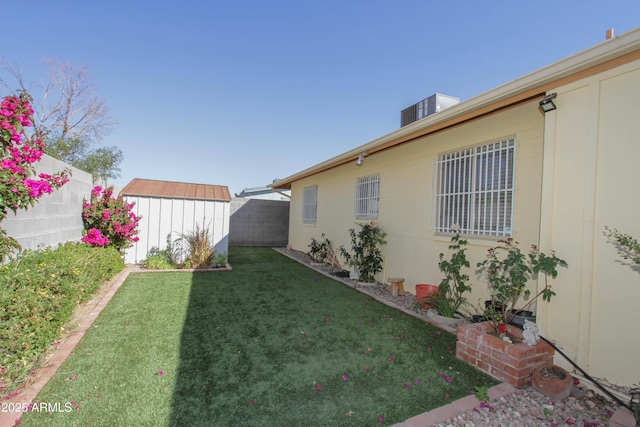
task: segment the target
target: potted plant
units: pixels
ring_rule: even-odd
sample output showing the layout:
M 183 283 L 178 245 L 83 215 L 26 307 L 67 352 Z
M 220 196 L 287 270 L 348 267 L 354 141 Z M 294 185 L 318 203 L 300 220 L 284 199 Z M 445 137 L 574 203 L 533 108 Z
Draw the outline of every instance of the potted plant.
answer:
M 557 257 L 554 250 L 548 255 L 540 251 L 537 246 L 532 245 L 529 253 L 525 255 L 518 247 L 518 242 L 510 238 L 505 240 L 499 240 L 500 246 L 493 247 L 488 250 L 487 259 L 477 264 L 478 270 L 481 274 L 486 274 L 489 284 L 491 299 L 485 311 L 485 315 L 497 332 L 500 325 L 510 323 L 515 316 L 524 313 L 541 295 L 543 300 L 549 302 L 555 293 L 551 288 L 550 279 L 557 277 L 559 267 L 565 267 L 569 266 L 565 261 Z M 544 286 L 535 296 L 531 297 L 531 291 L 525 287 L 529 279 L 537 277 L 541 272 L 544 277 Z M 528 301 L 517 309 L 521 297 Z
M 380 246 L 386 244 L 386 233 L 379 224 L 374 221 L 370 221 L 372 222 L 359 224 L 360 229 L 357 233 L 352 227 L 349 231 L 351 240 L 351 252 L 347 251 L 343 245 L 339 247 L 340 254 L 344 257 L 348 265 L 354 268 L 358 276 L 358 280 L 365 283 L 373 283 L 375 280 L 374 275 L 383 270 L 383 260 Z
M 459 312 L 460 308 L 468 303 L 464 294 L 471 291 L 471 286 L 468 284 L 469 280 L 469 275 L 462 272 L 462 268 L 469 268 L 470 264 L 466 257 L 466 246 L 469 242 L 461 237 L 459 233 L 460 227 L 455 224 L 452 228 L 455 234 L 451 238 L 451 243 L 447 248 L 453 252 L 449 259 L 445 259 L 444 253 L 440 253 L 439 258 L 440 260 L 438 265 L 440 270 L 445 276 L 438 287 L 438 292 L 426 297 L 427 303 L 435 308 L 442 317 L 452 318 Z

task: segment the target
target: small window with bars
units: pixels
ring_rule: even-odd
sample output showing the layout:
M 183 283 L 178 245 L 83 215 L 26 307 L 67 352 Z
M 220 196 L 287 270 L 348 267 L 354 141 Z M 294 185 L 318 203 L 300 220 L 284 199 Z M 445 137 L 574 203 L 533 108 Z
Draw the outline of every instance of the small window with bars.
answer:
M 318 187 L 316 186 L 305 187 L 303 193 L 303 204 L 302 217 L 303 223 L 311 223 L 315 224 L 317 219 L 317 197 Z
M 432 229 L 438 232 L 450 232 L 453 225 L 459 225 L 461 234 L 484 236 L 507 237 L 512 235 L 514 180 L 515 138 L 440 155 L 434 162 L 433 169 L 432 212 Z
M 378 213 L 380 177 L 377 175 L 363 178 L 359 178 L 356 184 L 355 199 L 355 217 L 358 219 L 374 219 L 378 217 Z

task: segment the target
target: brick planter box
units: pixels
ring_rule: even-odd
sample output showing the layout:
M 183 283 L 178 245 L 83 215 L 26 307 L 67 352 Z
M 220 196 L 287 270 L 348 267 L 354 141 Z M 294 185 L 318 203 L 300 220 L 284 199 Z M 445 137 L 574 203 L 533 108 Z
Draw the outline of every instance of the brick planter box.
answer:
M 487 333 L 494 330 L 488 322 L 477 323 L 460 325 L 457 330 L 456 356 L 486 373 L 500 380 L 519 388 L 523 387 L 530 383 L 534 369 L 539 366 L 553 363 L 554 349 L 547 342 L 541 341 L 533 347 L 523 343 L 509 343 L 493 335 Z M 522 339 L 522 330 L 507 324 L 508 332 L 518 338 Z

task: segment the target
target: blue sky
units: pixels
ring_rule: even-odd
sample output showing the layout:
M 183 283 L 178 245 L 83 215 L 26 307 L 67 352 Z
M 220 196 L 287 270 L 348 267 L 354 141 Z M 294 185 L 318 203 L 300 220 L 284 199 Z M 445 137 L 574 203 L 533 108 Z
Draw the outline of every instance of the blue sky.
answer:
M 18 65 L 27 81 L 46 78 L 42 58 L 53 58 L 76 65 L 86 65 L 118 125 L 101 143 L 120 147 L 124 155 L 120 178 L 112 183 L 122 187 L 134 177 L 225 185 L 234 193 L 285 177 L 400 128 L 400 110 L 437 92 L 458 97 L 463 101 L 604 41 L 608 27 L 618 35 L 640 26 L 640 0 L 529 1 L 333 0 L 167 1 L 103 0 L 1 1 L 4 40 L 0 55 L 5 61 Z

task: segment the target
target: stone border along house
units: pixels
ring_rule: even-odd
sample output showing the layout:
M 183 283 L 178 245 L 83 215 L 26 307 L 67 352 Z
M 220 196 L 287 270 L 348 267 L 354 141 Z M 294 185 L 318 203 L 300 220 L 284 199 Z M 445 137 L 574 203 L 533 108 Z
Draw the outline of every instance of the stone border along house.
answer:
M 135 178 L 122 189 L 120 193 L 129 203 L 135 202 L 134 213 L 142 218 L 139 224 L 139 241 L 125 251 L 125 263 L 135 264 L 145 260 L 150 249 L 155 248 L 166 249 L 167 236 L 171 234 L 172 241 L 179 239 L 182 235 L 194 231 L 197 226 L 201 229 L 208 227 L 211 241 L 217 253 L 228 253 L 230 204 L 231 196 L 227 186 L 188 183 L 153 180 Z
M 553 250 L 570 265 L 561 271 L 552 288 L 558 293 L 551 302 L 537 305 L 537 321 L 542 333 L 592 376 L 627 386 L 640 382 L 638 358 L 640 334 L 630 331 L 640 323 L 640 278 L 638 271 L 620 262 L 615 245 L 603 235 L 605 225 L 640 238 L 640 199 L 635 188 L 640 150 L 640 29 L 636 29 L 448 108 L 402 127 L 398 130 L 271 184 L 274 189 L 291 191 L 289 243 L 293 249 L 306 252 L 312 238 L 319 239 L 323 232 L 335 247 L 349 244 L 348 229 L 358 222 L 376 220 L 388 232 L 387 245 L 383 247 L 385 269 L 377 277 L 380 282 L 391 276 L 405 276 L 405 289 L 412 291 L 417 283 L 439 283 L 442 277 L 437 267 L 439 253 L 448 251 L 451 224 L 459 223 L 469 245 L 473 291 L 468 300 L 475 305 L 487 298 L 486 281 L 474 274 L 476 263 L 485 259 L 487 249 L 501 238 L 513 237 L 525 252 L 534 243 L 546 252 Z M 552 93 L 557 109 L 543 114 L 538 103 Z M 557 354 L 554 362 L 570 370 L 572 366 Z

